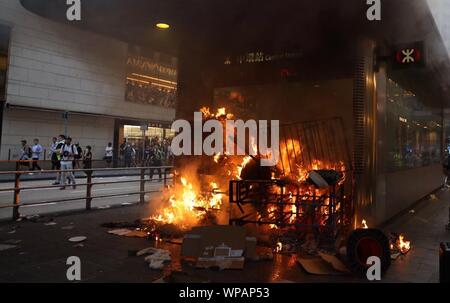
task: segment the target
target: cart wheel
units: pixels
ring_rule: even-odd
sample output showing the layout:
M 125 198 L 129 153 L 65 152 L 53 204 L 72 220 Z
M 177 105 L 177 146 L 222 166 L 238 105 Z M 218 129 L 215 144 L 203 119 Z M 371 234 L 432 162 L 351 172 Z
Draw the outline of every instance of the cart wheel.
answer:
M 381 274 L 384 274 L 389 267 L 391 263 L 389 240 L 383 232 L 377 229 L 357 229 L 352 232 L 347 241 L 347 260 L 350 270 L 355 273 L 360 275 L 365 276 L 369 265 L 366 264 L 368 258 L 372 256 L 376 256 L 380 258 L 381 262 Z

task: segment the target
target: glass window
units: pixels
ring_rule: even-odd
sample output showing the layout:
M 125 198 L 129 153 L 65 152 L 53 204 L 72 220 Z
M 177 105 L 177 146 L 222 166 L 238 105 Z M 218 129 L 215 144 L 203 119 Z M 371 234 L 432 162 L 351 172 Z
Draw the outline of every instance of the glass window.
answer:
M 126 101 L 144 104 L 159 106 L 169 108 L 176 108 L 177 79 L 177 62 L 176 58 L 167 58 L 158 53 L 153 52 L 137 47 L 130 47 L 127 62 L 126 92 L 125 97 Z
M 410 91 L 404 89 L 390 78 L 387 87 L 387 132 L 386 140 L 387 154 L 387 170 L 392 171 L 425 166 L 441 162 L 442 115 L 442 111 L 425 106 L 420 98 Z

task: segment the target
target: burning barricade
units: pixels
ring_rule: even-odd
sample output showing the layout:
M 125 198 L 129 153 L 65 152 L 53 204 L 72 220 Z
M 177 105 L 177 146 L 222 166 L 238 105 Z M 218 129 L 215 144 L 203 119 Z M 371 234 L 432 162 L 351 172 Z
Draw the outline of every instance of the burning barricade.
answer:
M 286 125 L 281 128 L 282 135 L 279 146 L 280 160 L 277 166 L 271 167 L 262 166 L 261 161 L 266 157 L 260 154 L 254 137 L 249 138 L 252 153 L 248 155 L 232 155 L 225 153 L 217 153 L 212 156 L 196 156 L 178 157 L 174 177 L 174 183 L 166 188 L 158 199 L 152 199 L 152 214 L 144 220 L 140 220 L 134 228 L 155 241 L 183 236 L 181 256 L 185 259 L 193 259 L 196 268 L 242 269 L 246 260 L 270 259 L 267 253 L 257 254 L 256 244 L 266 245 L 273 259 L 273 254 L 297 254 L 317 256 L 339 270 L 345 267 L 361 275 L 367 268 L 366 260 L 371 256 L 380 256 L 383 272 L 389 267 L 392 253 L 406 254 L 410 247 L 410 242 L 400 235 L 391 240 L 380 230 L 369 227 L 367 221 L 363 221 L 360 228 L 353 228 L 354 210 L 352 199 L 352 188 L 351 159 L 347 149 L 342 121 L 338 118 L 329 120 Z M 202 108 L 203 119 L 217 119 L 223 123 L 234 116 L 222 108 L 215 113 L 206 108 Z M 168 260 L 165 254 L 158 260 L 158 253 L 151 264 L 158 268 Z M 312 264 L 310 258 L 298 257 L 304 268 Z

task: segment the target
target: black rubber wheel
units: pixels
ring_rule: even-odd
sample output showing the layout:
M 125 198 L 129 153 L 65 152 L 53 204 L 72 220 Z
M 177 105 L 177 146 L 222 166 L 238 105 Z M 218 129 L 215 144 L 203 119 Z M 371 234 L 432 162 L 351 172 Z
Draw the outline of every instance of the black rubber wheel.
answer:
M 352 232 L 347 241 L 347 262 L 351 271 L 358 275 L 365 276 L 369 265 L 366 264 L 367 260 L 370 256 L 376 256 L 380 258 L 381 264 L 381 274 L 384 274 L 390 266 L 391 262 L 390 249 L 390 245 L 388 237 L 381 231 L 377 229 L 357 229 Z

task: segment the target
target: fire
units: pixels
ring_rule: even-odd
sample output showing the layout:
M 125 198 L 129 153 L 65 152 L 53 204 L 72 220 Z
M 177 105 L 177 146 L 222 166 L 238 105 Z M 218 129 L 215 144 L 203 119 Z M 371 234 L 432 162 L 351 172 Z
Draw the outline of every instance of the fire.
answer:
M 362 228 L 364 229 L 368 229 L 369 228 L 367 224 L 367 222 L 364 218 L 362 221 Z
M 402 254 L 406 254 L 411 248 L 411 241 L 405 240 L 405 238 L 403 234 L 399 235 L 399 236 L 396 244 L 398 249 Z
M 217 111 L 215 114 L 211 112 L 210 108 L 208 107 L 202 107 L 200 110 L 200 111 L 206 119 L 218 118 L 222 118 L 231 119 L 235 116 L 233 114 L 229 113 L 226 112 L 226 108 L 224 107 L 217 109 Z
M 206 193 L 201 193 L 198 187 L 192 183 L 185 177 L 180 177 L 181 184 L 176 185 L 168 190 L 170 195 L 169 201 L 169 206 L 164 207 L 159 210 L 159 214 L 152 217 L 155 221 L 167 224 L 174 224 L 183 229 L 185 229 L 191 226 L 198 225 L 203 218 L 206 212 L 214 210 L 218 210 L 221 208 L 223 195 L 221 193 L 217 193 L 218 185 L 214 182 L 209 183 L 212 192 Z
M 275 252 L 278 253 L 282 252 L 283 246 L 281 242 L 277 242 L 275 249 Z
M 242 161 L 242 163 L 237 166 L 237 170 L 236 179 L 237 177 L 240 181 L 241 179 L 241 174 L 244 167 L 251 161 L 252 157 L 248 156 L 246 156 Z

